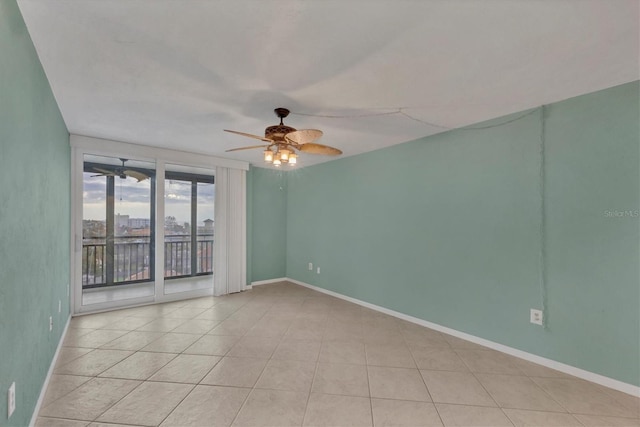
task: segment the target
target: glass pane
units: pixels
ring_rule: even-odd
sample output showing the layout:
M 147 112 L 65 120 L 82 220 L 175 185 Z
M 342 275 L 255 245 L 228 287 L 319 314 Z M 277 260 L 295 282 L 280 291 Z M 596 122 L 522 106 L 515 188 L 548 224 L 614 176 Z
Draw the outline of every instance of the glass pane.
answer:
M 205 183 L 199 182 L 197 185 L 197 219 L 198 223 L 197 236 L 198 247 L 197 254 L 197 273 L 213 273 L 213 250 L 214 228 L 214 183 Z
M 83 234 L 82 267 L 83 305 L 153 295 L 154 253 L 153 229 L 155 224 L 154 217 L 155 166 L 151 163 L 134 160 L 90 155 L 85 155 L 84 160 L 83 185 Z
M 120 283 L 144 280 L 148 280 L 152 278 L 150 259 L 151 249 L 151 187 L 149 178 L 139 182 L 135 178 L 131 177 L 122 178 L 115 178 L 115 197 L 114 210 L 115 214 L 114 277 L 114 283 Z
M 105 272 L 106 224 L 106 182 L 107 180 L 105 176 L 95 176 L 95 173 L 83 172 L 83 222 L 82 273 L 82 283 L 83 289 L 89 286 L 103 285 L 106 283 Z
M 179 277 L 191 275 L 191 225 L 192 183 L 189 181 L 174 179 L 166 179 L 165 184 L 165 242 L 164 246 L 165 250 L 165 277 Z
M 164 275 L 165 273 L 164 294 L 170 294 L 212 288 L 213 261 L 214 177 L 214 170 L 171 164 L 167 164 L 165 178 L 165 239 L 164 244 L 165 256 Z

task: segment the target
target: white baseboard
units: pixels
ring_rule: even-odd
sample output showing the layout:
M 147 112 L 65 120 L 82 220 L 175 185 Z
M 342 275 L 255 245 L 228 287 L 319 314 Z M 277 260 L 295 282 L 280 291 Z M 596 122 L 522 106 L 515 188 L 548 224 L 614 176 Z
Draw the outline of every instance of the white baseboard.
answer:
M 61 336 L 47 373 L 45 380 L 41 388 L 40 393 L 29 424 L 30 427 L 34 426 L 38 416 L 40 410 L 52 375 L 60 352 L 69 327 L 72 316 L 70 315 L 68 317 Z
M 256 286 L 274 283 L 286 281 L 290 281 L 293 282 L 292 280 L 285 277 L 281 278 L 271 279 L 265 280 L 252 282 L 250 286 Z
M 316 291 L 351 302 L 358 305 L 413 323 L 469 341 L 549 368 L 616 390 L 629 394 L 636 397 L 640 397 L 640 387 L 598 374 L 514 348 L 459 331 L 434 323 L 398 312 L 350 297 L 322 288 L 289 278 L 274 280 L 279 281 L 285 280 Z

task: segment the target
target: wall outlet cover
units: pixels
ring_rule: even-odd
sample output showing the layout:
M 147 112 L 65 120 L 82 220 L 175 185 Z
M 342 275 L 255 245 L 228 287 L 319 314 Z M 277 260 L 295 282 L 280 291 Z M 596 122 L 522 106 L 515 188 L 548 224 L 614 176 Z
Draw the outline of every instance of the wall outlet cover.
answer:
M 530 321 L 532 324 L 543 325 L 543 311 L 538 309 L 531 309 L 530 312 Z

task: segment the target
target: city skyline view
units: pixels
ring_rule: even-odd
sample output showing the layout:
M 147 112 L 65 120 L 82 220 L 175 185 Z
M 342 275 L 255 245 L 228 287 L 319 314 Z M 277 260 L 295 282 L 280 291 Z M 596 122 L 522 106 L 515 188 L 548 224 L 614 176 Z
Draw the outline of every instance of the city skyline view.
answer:
M 115 187 L 115 198 L 114 215 L 127 215 L 131 218 L 149 218 L 150 212 L 150 179 L 139 182 L 132 178 L 123 179 L 116 176 Z M 106 221 L 106 177 L 85 172 L 83 183 L 83 220 Z M 174 216 L 178 224 L 191 223 L 191 184 L 183 181 L 168 179 L 165 183 L 165 216 Z M 205 219 L 213 219 L 214 214 L 215 184 L 198 183 L 198 215 L 197 223 L 202 226 Z

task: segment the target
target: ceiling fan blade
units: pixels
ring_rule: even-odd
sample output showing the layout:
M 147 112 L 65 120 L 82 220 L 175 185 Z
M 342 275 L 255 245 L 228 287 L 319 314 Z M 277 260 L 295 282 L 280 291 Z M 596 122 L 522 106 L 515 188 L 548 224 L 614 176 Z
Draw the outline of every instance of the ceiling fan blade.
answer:
M 267 138 L 256 135 L 251 134 L 242 132 L 224 129 L 224 131 L 240 135 L 256 139 L 267 142 L 273 142 L 272 140 Z
M 101 175 L 95 175 L 98 176 L 114 176 L 116 175 L 114 171 L 112 170 L 108 170 L 100 168 L 94 167 L 93 169 L 98 172 L 101 172 Z
M 149 178 L 149 176 L 141 172 L 136 171 L 132 170 L 124 170 L 123 172 L 124 174 L 133 178 L 140 182 Z
M 342 151 L 336 148 L 320 144 L 312 143 L 306 143 L 299 146 L 298 149 L 302 152 L 312 154 L 331 155 L 333 156 L 342 154 Z
M 249 146 L 237 148 L 226 150 L 226 152 L 230 152 L 244 150 L 250 149 L 261 148 L 269 147 L 269 145 L 256 145 L 254 146 Z
M 301 129 L 296 131 L 285 134 L 285 139 L 288 141 L 298 145 L 307 143 L 311 143 L 317 140 L 323 135 L 322 131 L 315 129 Z

